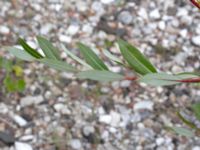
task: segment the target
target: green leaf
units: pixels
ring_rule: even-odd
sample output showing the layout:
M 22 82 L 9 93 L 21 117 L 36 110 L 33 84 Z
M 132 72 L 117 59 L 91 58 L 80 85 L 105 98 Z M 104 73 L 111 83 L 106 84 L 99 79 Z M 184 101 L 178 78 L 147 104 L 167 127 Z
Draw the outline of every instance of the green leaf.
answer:
M 8 92 L 14 92 L 16 90 L 15 85 L 15 83 L 9 75 L 7 75 L 3 82 L 3 83 L 5 87 Z
M 191 78 L 197 77 L 196 75 L 190 74 L 183 74 L 175 75 L 163 73 L 152 73 L 145 75 L 140 78 L 139 81 L 150 85 L 157 86 L 161 86 L 172 85 L 179 84 L 178 80 L 186 79 Z
M 170 129 L 180 135 L 188 137 L 194 137 L 195 134 L 194 133 L 192 130 L 189 130 L 185 128 L 179 127 L 169 127 Z
M 106 56 L 111 60 L 119 64 L 123 64 L 123 62 L 117 57 L 112 54 L 107 50 L 104 49 L 103 52 L 105 56 Z
M 120 50 L 124 58 L 128 63 L 130 66 L 131 67 L 138 73 L 142 75 L 144 75 L 150 73 L 155 73 L 157 72 L 155 68 L 150 62 L 137 48 L 122 40 L 119 40 L 118 42 Z
M 124 78 L 122 75 L 112 72 L 103 70 L 87 70 L 89 71 L 85 71 L 78 73 L 77 77 L 83 79 L 89 79 L 99 81 L 109 82 L 110 81 L 120 80 Z
M 35 58 L 27 52 L 23 50 L 13 47 L 6 47 L 7 50 L 16 57 L 23 60 L 27 61 L 31 61 L 35 60 Z
M 20 45 L 24 48 L 25 51 L 29 53 L 29 54 L 35 58 L 40 59 L 44 57 L 34 49 L 27 44 L 23 39 L 19 38 L 19 40 L 18 40 Z
M 192 105 L 192 109 L 194 112 L 196 117 L 200 122 L 200 103 L 197 103 Z
M 177 112 L 178 117 L 187 125 L 192 128 L 196 129 L 197 128 L 195 124 L 190 121 L 183 116 L 182 115 L 180 112 Z
M 52 45 L 52 43 L 43 37 L 41 36 L 37 36 L 37 40 L 41 49 L 42 49 L 46 57 L 50 59 L 55 59 L 60 60 L 59 54 L 57 49 Z
M 39 61 L 45 64 L 46 65 L 47 65 L 52 68 L 60 71 L 72 72 L 76 72 L 77 71 L 74 67 L 67 63 L 62 61 L 56 60 L 45 58 L 41 59 L 39 59 Z
M 73 59 L 77 61 L 79 63 L 86 67 L 86 68 L 91 69 L 91 66 L 89 65 L 78 57 L 71 52 L 62 44 L 61 46 L 62 48 L 66 53 L 68 55 Z
M 23 79 L 19 79 L 16 84 L 16 87 L 17 91 L 21 92 L 22 91 L 25 89 L 26 85 L 25 81 Z
M 108 70 L 107 66 L 103 63 L 103 62 L 90 48 L 85 45 L 81 43 L 78 43 L 78 46 L 86 61 L 89 65 L 92 65 L 90 66 L 97 70 Z

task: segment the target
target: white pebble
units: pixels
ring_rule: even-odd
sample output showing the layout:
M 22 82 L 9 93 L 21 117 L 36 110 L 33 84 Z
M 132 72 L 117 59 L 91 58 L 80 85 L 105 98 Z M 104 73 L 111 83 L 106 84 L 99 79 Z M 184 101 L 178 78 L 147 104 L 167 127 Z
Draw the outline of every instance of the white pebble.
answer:
M 99 122 L 107 124 L 110 124 L 112 120 L 112 117 L 109 115 L 101 115 L 99 119 Z
M 159 29 L 161 30 L 165 30 L 166 26 L 165 22 L 164 21 L 160 21 L 158 25 Z
M 25 143 L 19 142 L 15 142 L 15 150 L 33 150 L 33 147 L 32 149 L 31 145 Z
M 59 34 L 59 40 L 62 42 L 67 43 L 71 43 L 72 39 L 71 37 L 61 34 L 60 36 Z
M 149 18 L 155 19 L 159 19 L 161 17 L 158 9 L 154 9 L 156 10 L 151 11 L 149 15 L 151 17 Z
M 10 29 L 6 26 L 0 26 L 0 34 L 4 34 L 5 35 L 10 33 Z
M 14 114 L 13 119 L 20 127 L 22 127 L 26 126 L 28 122 L 23 118 L 21 116 L 15 115 Z
M 139 101 L 141 102 L 137 102 L 134 106 L 134 110 L 136 111 L 142 109 L 154 110 L 153 109 L 153 107 L 154 103 L 150 101 Z
M 196 36 L 192 37 L 192 43 L 198 46 L 200 46 L 200 35 L 198 36 Z
M 67 30 L 67 34 L 72 35 L 72 36 L 78 33 L 80 27 L 77 25 L 70 25 Z
M 82 145 L 79 139 L 72 139 L 70 143 L 72 148 L 77 150 L 81 149 Z
M 104 4 L 109 4 L 115 1 L 116 0 L 102 0 L 100 1 Z

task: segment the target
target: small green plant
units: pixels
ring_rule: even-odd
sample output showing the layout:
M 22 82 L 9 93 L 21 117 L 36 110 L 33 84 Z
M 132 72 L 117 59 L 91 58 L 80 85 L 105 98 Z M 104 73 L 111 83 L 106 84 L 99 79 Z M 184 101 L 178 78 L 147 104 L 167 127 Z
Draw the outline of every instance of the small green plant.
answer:
M 19 43 L 23 49 L 21 49 L 14 47 L 8 47 L 9 52 L 15 56 L 23 60 L 28 61 L 37 61 L 49 66 L 50 67 L 62 71 L 70 72 L 74 73 L 77 78 L 83 79 L 87 79 L 106 82 L 118 80 L 131 80 L 136 82 L 140 82 L 148 84 L 152 86 L 163 86 L 174 85 L 184 83 L 200 83 L 200 74 L 192 72 L 184 72 L 176 74 L 161 72 L 159 72 L 156 68 L 137 48 L 125 41 L 121 40 L 117 41 L 118 46 L 124 59 L 124 61 L 113 55 L 107 50 L 103 50 L 103 54 L 110 60 L 120 65 L 129 70 L 132 69 L 135 75 L 133 76 L 126 76 L 123 72 L 117 73 L 110 71 L 109 66 L 105 64 L 101 58 L 89 47 L 82 43 L 76 43 L 84 59 L 80 58 L 67 49 L 64 45 L 61 45 L 62 48 L 70 58 L 75 60 L 78 63 L 84 67 L 83 71 L 66 62 L 61 59 L 59 53 L 58 48 L 54 47 L 52 43 L 43 37 L 37 35 L 37 41 L 44 54 L 43 55 L 26 43 L 24 39 L 19 38 Z M 169 127 L 173 130 L 182 135 L 187 136 L 193 136 L 194 132 L 184 128 L 176 127 Z M 186 119 L 178 112 L 180 119 L 195 130 L 198 131 L 199 129 L 196 125 Z M 16 87 L 12 87 L 12 81 L 8 76 L 4 81 L 7 87 L 10 91 L 14 90 L 12 88 L 16 89 Z M 192 107 L 198 120 L 200 117 L 200 104 L 196 104 Z M 196 7 L 200 8 L 200 0 L 190 0 Z M 23 87 L 24 82 L 20 81 L 16 82 L 21 86 L 17 86 L 17 88 Z M 111 44 L 107 42 L 108 46 Z
M 0 88 L 4 88 L 7 92 L 22 92 L 25 88 L 25 80 L 23 78 L 23 70 L 19 65 L 14 63 L 13 61 L 6 59 L 2 57 L 0 57 L 0 69 L 2 73 L 3 76 L 4 74 L 3 80 L 3 84 L 4 86 Z

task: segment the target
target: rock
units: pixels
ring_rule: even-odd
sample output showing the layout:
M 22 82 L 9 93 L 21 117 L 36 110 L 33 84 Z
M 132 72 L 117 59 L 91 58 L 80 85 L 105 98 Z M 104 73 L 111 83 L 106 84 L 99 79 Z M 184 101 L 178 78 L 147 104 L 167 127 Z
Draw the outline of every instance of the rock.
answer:
M 93 126 L 85 126 L 83 129 L 83 133 L 85 136 L 89 136 L 90 134 L 95 132 L 95 130 Z
M 181 37 L 185 39 L 186 37 L 187 39 L 188 30 L 186 29 L 181 30 L 179 33 L 181 36 Z
M 102 3 L 101 3 L 97 1 L 96 1 L 92 3 L 91 8 L 93 10 L 98 14 L 100 15 L 104 14 L 105 11 L 103 6 Z
M 72 36 L 78 33 L 80 27 L 77 25 L 70 25 L 67 30 L 67 34 L 71 35 Z
M 24 141 L 30 141 L 34 139 L 35 138 L 34 135 L 25 135 L 19 138 L 21 139 L 19 140 Z
M 79 139 L 72 139 L 70 143 L 70 144 L 73 149 L 80 150 L 82 146 L 82 145 Z
M 15 142 L 15 150 L 33 150 L 33 147 L 32 149 L 31 145 L 25 143 L 19 142 Z
M 14 136 L 8 133 L 0 131 L 0 141 L 1 141 L 7 145 L 9 146 L 14 144 L 15 140 Z
M 86 3 L 83 1 L 77 1 L 76 6 L 78 11 L 81 12 L 85 12 L 88 8 L 87 3 Z
M 59 40 L 62 42 L 67 43 L 71 43 L 72 39 L 70 36 L 67 36 L 63 34 L 59 35 Z
M 8 108 L 4 103 L 0 103 L 0 114 L 4 114 L 8 113 L 9 109 Z
M 200 35 L 198 36 L 196 36 L 192 37 L 192 43 L 197 46 L 200 46 Z
M 144 8 L 140 8 L 138 12 L 138 15 L 144 19 L 148 19 L 148 15 L 146 9 Z
M 61 114 L 67 115 L 71 114 L 71 112 L 67 106 L 68 105 L 65 105 L 61 103 L 58 103 L 54 105 L 54 109 L 58 112 L 63 113 Z
M 131 82 L 130 80 L 124 80 L 120 82 L 120 86 L 123 88 L 126 88 L 130 86 Z
M 128 25 L 128 24 L 132 23 L 133 19 L 132 14 L 128 11 L 123 11 L 119 14 L 118 19 L 119 21 L 123 23 Z
M 53 25 L 48 23 L 48 24 L 43 25 L 40 30 L 40 33 L 44 35 L 46 35 L 53 29 Z
M 158 28 L 161 30 L 165 30 L 166 26 L 165 22 L 164 21 L 160 21 L 158 24 Z
M 111 114 L 111 120 L 110 125 L 114 127 L 120 126 L 119 125 L 121 119 L 121 115 L 118 113 L 114 111 L 111 111 L 110 116 Z
M 162 145 L 165 141 L 165 139 L 163 138 L 157 138 L 156 141 L 156 145 L 158 146 Z
M 40 96 L 29 96 L 23 97 L 20 101 L 20 105 L 23 107 L 29 106 L 35 104 L 35 105 L 39 104 L 44 101 L 44 100 L 43 96 L 39 95 Z
M 154 103 L 150 101 L 139 101 L 141 102 L 137 102 L 134 106 L 134 110 L 136 111 L 142 109 L 153 110 L 153 107 Z
M 112 120 L 112 117 L 109 115 L 101 115 L 99 119 L 99 122 L 107 124 L 110 124 Z
M 88 34 L 92 34 L 93 30 L 92 26 L 89 24 L 85 24 L 84 26 L 83 24 L 82 31 Z
M 149 15 L 151 19 L 160 19 L 161 16 L 159 10 L 157 9 L 153 9 L 155 10 L 151 11 Z
M 196 146 L 191 149 L 193 150 L 200 150 L 200 147 L 198 146 Z
M 21 127 L 22 127 L 26 126 L 28 122 L 23 118 L 22 117 L 18 115 L 14 115 L 13 118 L 14 121 Z
M 102 0 L 100 1 L 104 4 L 109 4 L 114 2 L 116 0 Z
M 10 33 L 10 29 L 6 26 L 2 26 L 4 25 L 0 26 L 0 34 L 1 34 L 5 35 Z

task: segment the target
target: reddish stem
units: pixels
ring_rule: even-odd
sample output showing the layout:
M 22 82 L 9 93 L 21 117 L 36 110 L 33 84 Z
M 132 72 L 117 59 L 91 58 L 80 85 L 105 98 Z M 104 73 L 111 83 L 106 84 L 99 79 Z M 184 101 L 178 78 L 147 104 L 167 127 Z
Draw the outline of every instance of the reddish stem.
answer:
M 126 80 L 130 80 L 134 81 L 137 80 L 137 77 L 133 76 L 125 76 L 124 79 Z
M 188 83 L 196 83 L 200 82 L 200 78 L 191 78 L 189 79 L 177 80 L 177 82 Z
M 200 2 L 199 2 L 196 0 L 190 0 L 196 7 L 200 9 Z

